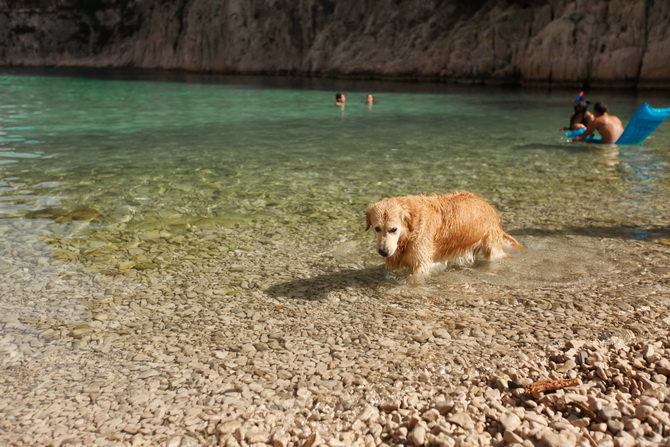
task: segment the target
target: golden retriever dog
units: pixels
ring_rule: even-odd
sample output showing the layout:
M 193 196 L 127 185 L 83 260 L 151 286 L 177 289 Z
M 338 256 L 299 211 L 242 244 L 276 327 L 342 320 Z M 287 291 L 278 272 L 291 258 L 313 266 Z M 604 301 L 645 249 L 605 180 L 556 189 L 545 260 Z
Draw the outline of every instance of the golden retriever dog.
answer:
M 493 207 L 481 197 L 466 191 L 460 191 L 448 194 L 426 196 L 422 195 L 386 198 L 374 203 L 368 207 L 366 214 L 366 232 L 371 226 L 377 235 L 377 252 L 386 259 L 386 266 L 393 269 L 408 269 L 412 276 L 427 275 L 434 263 L 445 263 L 450 260 L 456 260 L 460 263 L 472 263 L 480 251 L 487 260 L 495 260 L 507 256 L 501 247 L 504 245 L 520 249 L 525 248 L 511 236 L 503 231 L 498 214 Z

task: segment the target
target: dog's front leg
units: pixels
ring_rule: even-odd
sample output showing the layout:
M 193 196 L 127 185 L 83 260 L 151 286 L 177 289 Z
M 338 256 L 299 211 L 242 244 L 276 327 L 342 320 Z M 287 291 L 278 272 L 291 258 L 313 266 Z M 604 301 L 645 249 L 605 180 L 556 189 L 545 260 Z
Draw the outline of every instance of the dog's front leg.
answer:
M 414 261 L 416 262 L 410 267 L 410 277 L 417 278 L 421 278 L 427 276 L 430 272 L 431 267 L 432 263 L 428 257 L 420 257 Z
M 412 276 L 425 276 L 429 274 L 433 263 L 432 255 L 434 251 L 434 247 L 427 241 L 418 241 L 416 245 L 412 247 L 411 251 L 408 254 L 408 259 L 411 259 L 411 264 L 409 269 Z
M 410 275 L 409 275 L 407 280 L 408 286 L 413 287 L 419 287 L 423 285 L 426 281 L 429 276 L 430 268 L 425 266 L 419 266 L 415 271 L 410 271 Z

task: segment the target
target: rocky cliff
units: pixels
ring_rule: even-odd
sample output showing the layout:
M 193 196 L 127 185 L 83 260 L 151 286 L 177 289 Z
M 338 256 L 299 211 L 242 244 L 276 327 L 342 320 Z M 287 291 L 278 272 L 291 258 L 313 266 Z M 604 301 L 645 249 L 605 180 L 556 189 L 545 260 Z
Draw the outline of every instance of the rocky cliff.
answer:
M 606 86 L 670 87 L 670 1 L 662 0 L 215 0 L 0 0 L 0 65 L 158 68 L 213 72 L 432 80 L 475 83 Z

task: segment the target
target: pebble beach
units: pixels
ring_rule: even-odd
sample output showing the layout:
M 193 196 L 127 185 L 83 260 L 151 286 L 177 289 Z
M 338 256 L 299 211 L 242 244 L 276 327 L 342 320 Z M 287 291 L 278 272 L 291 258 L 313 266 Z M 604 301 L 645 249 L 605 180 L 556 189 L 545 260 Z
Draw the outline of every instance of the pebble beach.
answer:
M 308 243 L 286 251 L 273 241 L 278 237 L 263 224 L 248 224 L 244 232 L 256 235 L 252 243 L 225 244 L 241 227 L 192 228 L 186 233 L 141 234 L 118 251 L 136 253 L 135 263 L 109 262 L 109 256 L 80 258 L 79 263 L 56 261 L 37 252 L 32 260 L 7 268 L 0 291 L 3 305 L 22 309 L 21 315 L 1 315 L 0 444 L 16 446 L 52 445 L 269 446 L 670 446 L 670 344 L 668 336 L 670 325 L 670 247 L 667 240 L 577 235 L 515 234 L 529 249 L 492 265 L 482 261 L 467 267 L 454 266 L 418 285 L 407 283 L 405 276 L 385 271 L 369 234 L 335 243 L 308 235 Z M 587 264 L 552 253 L 551 245 L 566 241 L 575 254 L 591 252 L 612 268 Z M 538 282 L 532 266 L 544 262 L 555 263 L 564 276 Z M 559 389 L 539 392 L 533 383 L 554 379 Z M 139 251 L 153 254 L 155 268 L 140 262 Z M 544 252 L 547 259 L 533 258 L 532 252 Z

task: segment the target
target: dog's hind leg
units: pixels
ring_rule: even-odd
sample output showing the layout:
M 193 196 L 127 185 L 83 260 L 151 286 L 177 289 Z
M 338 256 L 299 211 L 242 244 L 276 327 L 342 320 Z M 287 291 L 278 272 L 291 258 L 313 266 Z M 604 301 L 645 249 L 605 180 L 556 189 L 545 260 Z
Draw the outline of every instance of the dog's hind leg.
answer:
M 490 254 L 486 257 L 489 261 L 493 261 L 502 259 L 510 256 L 504 252 L 501 246 L 499 246 L 491 249 Z
M 483 242 L 482 251 L 484 256 L 486 260 L 493 261 L 501 259 L 509 256 L 504 251 L 502 248 L 502 243 L 499 239 L 493 240 L 495 238 L 487 237 Z
M 503 232 L 500 239 L 494 242 L 491 238 L 488 238 L 485 243 L 484 253 L 487 259 L 492 261 L 513 256 L 504 252 L 502 247 L 505 246 L 511 247 L 517 249 L 525 249 L 525 247 L 517 242 L 513 237 Z

